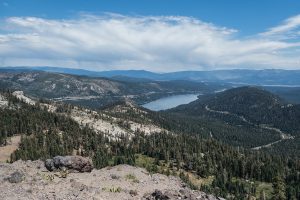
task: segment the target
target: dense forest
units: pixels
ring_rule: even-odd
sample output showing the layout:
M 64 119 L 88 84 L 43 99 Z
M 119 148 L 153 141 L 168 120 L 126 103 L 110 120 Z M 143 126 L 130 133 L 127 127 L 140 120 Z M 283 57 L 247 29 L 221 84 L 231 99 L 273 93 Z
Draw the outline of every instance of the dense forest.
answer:
M 272 141 L 278 141 L 283 134 L 291 139 L 283 141 L 279 144 L 275 144 L 272 149 L 265 149 L 269 151 L 288 155 L 292 154 L 296 156 L 300 154 L 299 140 L 300 136 L 300 109 L 299 105 L 288 104 L 283 100 L 267 91 L 256 87 L 242 87 L 211 95 L 201 96 L 199 99 L 186 105 L 182 105 L 172 109 L 162 112 L 166 116 L 170 116 L 168 122 L 174 121 L 170 127 L 178 127 L 184 130 L 185 126 L 182 127 L 182 124 L 186 124 L 191 130 L 197 131 L 206 123 L 210 123 L 209 127 L 215 139 L 222 141 L 235 146 L 252 147 L 256 145 L 266 144 Z
M 110 165 L 126 164 L 137 165 L 140 161 L 141 157 L 148 161 L 144 166 L 151 172 L 157 172 L 179 176 L 195 189 L 200 189 L 230 199 L 247 199 L 260 193 L 263 198 L 267 192 L 258 188 L 257 183 L 262 182 L 272 185 L 272 192 L 266 198 L 281 199 L 300 199 L 300 162 L 298 157 L 276 155 L 271 153 L 259 151 L 253 151 L 241 148 L 235 148 L 209 137 L 205 137 L 198 133 L 179 133 L 175 134 L 167 133 L 161 133 L 146 135 L 137 131 L 131 139 L 126 135 L 121 136 L 117 139 L 110 139 L 101 134 L 97 134 L 89 128 L 81 125 L 61 113 L 69 110 L 71 106 L 61 105 L 57 113 L 50 113 L 38 104 L 34 106 L 26 104 L 17 99 L 8 92 L 3 94 L 9 102 L 9 107 L 0 109 L 1 129 L 1 144 L 5 145 L 6 138 L 14 134 L 22 134 L 20 148 L 11 155 L 11 162 L 19 159 L 28 160 L 44 159 L 59 155 L 68 155 L 75 154 L 92 157 L 95 167 L 100 168 Z M 191 180 L 191 176 L 207 179 L 213 177 L 210 184 L 195 185 Z M 171 126 L 173 123 L 167 123 L 167 118 L 160 122 L 163 127 Z M 126 115 L 135 118 L 133 113 Z
M 192 115 L 206 115 L 206 117 L 216 118 L 220 118 L 223 116 L 222 121 L 228 119 L 232 123 L 242 123 L 241 116 L 254 124 L 268 124 L 294 135 L 300 134 L 300 106 L 296 104 L 296 105 L 289 104 L 277 96 L 267 91 L 260 88 L 246 86 L 248 87 L 241 87 L 232 89 L 212 95 L 208 95 L 190 104 L 181 106 L 172 110 L 175 112 L 186 112 Z M 208 112 L 208 109 L 217 111 L 221 111 L 231 113 L 231 115 L 218 115 L 216 113 Z

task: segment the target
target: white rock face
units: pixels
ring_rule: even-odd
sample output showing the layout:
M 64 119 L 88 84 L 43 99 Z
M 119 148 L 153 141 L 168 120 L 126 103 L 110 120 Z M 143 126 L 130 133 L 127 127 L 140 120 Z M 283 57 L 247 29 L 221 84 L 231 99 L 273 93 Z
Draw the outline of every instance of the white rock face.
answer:
M 23 91 L 14 91 L 16 92 L 11 93 L 19 99 L 25 102 L 26 103 L 31 105 L 35 105 L 35 101 L 34 101 L 31 99 L 25 96 Z
M 139 131 L 144 133 L 148 135 L 150 134 L 157 133 L 161 133 L 163 131 L 169 132 L 165 130 L 164 130 L 159 127 L 152 124 L 142 124 L 131 121 L 129 121 L 130 127 L 131 130 L 134 131 Z
M 25 82 L 31 82 L 35 81 L 35 77 L 39 74 L 35 73 L 29 73 L 27 74 L 23 74 L 23 75 L 19 77 L 18 81 Z
M 94 130 L 98 133 L 105 133 L 107 136 L 114 137 L 121 135 L 125 135 L 129 132 L 118 126 L 118 125 L 108 121 L 101 119 L 97 113 L 86 109 L 87 110 L 81 110 L 74 108 L 71 113 L 71 118 L 73 119 L 81 125 L 88 126 Z
M 94 130 L 95 132 L 100 134 L 104 134 L 111 139 L 115 139 L 121 136 L 126 135 L 130 138 L 135 134 L 133 133 L 138 131 L 147 134 L 159 133 L 164 132 L 168 132 L 168 131 L 159 127 L 155 125 L 150 121 L 143 123 L 139 123 L 134 121 L 122 119 L 110 116 L 109 112 L 103 113 L 99 113 L 95 111 L 87 109 L 80 109 L 75 106 L 70 113 L 65 113 L 65 115 L 70 117 L 78 123 L 83 126 L 87 126 Z M 127 102 L 125 106 L 116 106 L 111 112 L 116 112 L 125 113 L 131 111 L 139 113 L 142 116 L 147 114 L 147 112 L 139 109 L 129 102 Z M 31 105 L 35 105 L 36 102 L 28 97 L 26 97 L 23 91 L 16 91 L 12 94 L 19 99 Z M 43 108 L 47 108 L 48 112 L 55 112 L 57 108 L 55 103 L 48 104 L 46 103 L 42 103 L 39 105 Z M 123 127 L 118 124 L 120 122 L 125 122 L 129 125 L 128 129 Z M 3 105 L 7 105 L 7 101 L 0 99 L 0 107 L 1 105 L 1 101 Z
M 110 112 L 114 112 L 114 113 L 118 112 L 125 113 L 130 109 L 141 114 L 148 114 L 144 111 L 140 110 L 132 105 L 126 105 L 130 107 L 122 106 L 116 106 L 112 111 L 103 113 L 98 113 L 94 111 L 87 109 L 80 109 L 76 107 L 71 111 L 70 117 L 80 124 L 84 126 L 88 126 L 94 130 L 98 133 L 103 133 L 110 138 L 113 139 L 117 138 L 122 135 L 128 135 L 130 139 L 130 137 L 134 135 L 134 133 L 138 131 L 147 134 L 159 133 L 164 132 L 168 133 L 168 131 L 159 127 L 155 125 L 150 121 L 144 123 L 140 123 L 129 120 L 125 120 L 123 119 L 110 116 Z M 124 128 L 124 126 L 120 126 L 119 123 L 120 121 L 129 125 L 128 128 Z
M 8 102 L 5 98 L 5 97 L 0 94 L 0 108 L 3 108 L 8 106 Z
M 52 90 L 56 88 L 56 84 L 54 84 L 56 83 L 52 84 Z
M 128 120 L 126 121 L 129 125 L 131 131 L 135 132 L 137 131 L 142 132 L 148 135 L 150 134 L 157 133 L 165 132 L 168 133 L 169 131 L 155 125 L 151 120 L 147 119 L 144 123 L 139 123 L 134 121 Z M 145 110 L 142 110 L 137 107 L 129 101 L 127 101 L 125 105 L 118 105 L 113 108 L 110 112 L 117 113 L 128 113 L 132 112 L 136 113 L 142 118 L 148 114 Z M 114 117 L 115 121 L 119 121 L 122 119 L 115 118 Z

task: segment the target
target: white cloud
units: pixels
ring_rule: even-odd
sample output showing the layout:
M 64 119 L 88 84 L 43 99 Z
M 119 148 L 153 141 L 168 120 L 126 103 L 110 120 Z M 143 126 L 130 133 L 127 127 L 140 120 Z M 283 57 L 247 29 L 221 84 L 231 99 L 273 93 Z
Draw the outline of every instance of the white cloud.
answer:
M 276 35 L 287 36 L 287 34 L 291 36 L 292 34 L 293 36 L 294 31 L 300 27 L 300 15 L 296 15 L 296 16 L 291 17 L 285 20 L 281 25 L 274 27 L 270 28 L 267 32 L 261 34 L 264 36 L 272 36 Z M 298 35 L 299 37 L 299 32 L 294 35 L 294 36 Z
M 296 26 L 296 20 L 288 20 L 283 24 L 283 28 L 277 27 L 271 28 L 268 32 L 247 38 L 239 38 L 237 30 L 218 26 L 189 17 L 173 16 L 155 16 L 151 17 L 139 16 L 125 16 L 114 14 L 101 15 L 103 16 L 87 15 L 81 16 L 77 19 L 67 20 L 54 20 L 30 17 L 12 17 L 5 20 L 2 25 L 2 35 L 0 31 L 0 66 L 54 66 L 73 67 L 94 70 L 127 69 L 143 69 L 155 71 L 198 70 L 204 69 L 237 68 L 288 68 L 299 69 L 299 52 L 300 42 L 283 40 L 269 36 L 289 30 Z

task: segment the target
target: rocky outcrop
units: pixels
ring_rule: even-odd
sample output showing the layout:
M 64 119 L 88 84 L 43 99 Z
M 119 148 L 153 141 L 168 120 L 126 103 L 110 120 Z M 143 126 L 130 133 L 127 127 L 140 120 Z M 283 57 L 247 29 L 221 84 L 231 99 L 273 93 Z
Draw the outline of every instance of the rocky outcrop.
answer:
M 225 200 L 221 198 L 217 198 L 212 195 L 208 195 L 202 192 L 188 189 L 187 188 L 185 189 L 181 189 L 177 191 L 171 190 L 165 190 L 164 192 L 158 189 L 153 192 L 149 194 L 145 194 L 142 199 L 147 200 L 170 200 L 177 199 L 196 200 Z
M 126 200 L 167 199 L 214 200 L 218 199 L 201 191 L 192 190 L 185 185 L 178 177 L 162 175 L 163 174 L 149 174 L 145 169 L 126 165 L 120 165 L 112 167 L 108 167 L 98 170 L 92 170 L 92 172 L 76 173 L 67 173 L 66 176 L 61 176 L 61 171 L 57 172 L 47 170 L 43 161 L 18 161 L 11 164 L 7 163 L 0 164 L 0 200 L 37 200 L 44 199 L 53 200 L 57 199 L 80 200 L 90 199 L 93 200 Z
M 144 195 L 144 198 L 147 200 L 166 200 L 170 199 L 170 194 L 169 196 L 165 194 L 161 193 L 163 192 L 159 190 L 155 190 L 152 194 Z
M 25 178 L 25 176 L 22 172 L 16 171 L 14 172 L 8 177 L 5 179 L 7 180 L 11 183 L 18 183 L 22 182 Z
M 50 171 L 56 171 L 67 170 L 70 172 L 91 172 L 93 168 L 93 165 L 91 161 L 87 158 L 86 158 L 79 156 L 57 156 L 52 159 L 47 159 L 45 162 L 45 167 Z

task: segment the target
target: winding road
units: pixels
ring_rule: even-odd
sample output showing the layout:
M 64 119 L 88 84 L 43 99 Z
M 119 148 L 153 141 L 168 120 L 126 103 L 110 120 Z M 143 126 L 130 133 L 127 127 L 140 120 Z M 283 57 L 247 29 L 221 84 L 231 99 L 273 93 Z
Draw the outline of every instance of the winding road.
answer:
M 208 107 L 208 105 L 206 105 L 205 108 L 205 110 L 209 112 L 221 114 L 234 116 L 241 119 L 243 121 L 251 125 L 259 127 L 265 129 L 272 130 L 280 134 L 281 139 L 267 144 L 251 148 L 251 149 L 256 150 L 258 150 L 262 148 L 267 148 L 272 146 L 273 145 L 288 139 L 294 139 L 295 137 L 290 135 L 286 133 L 285 133 L 279 129 L 278 128 L 270 127 L 264 124 L 265 125 L 257 125 L 251 122 L 244 117 L 242 116 L 236 115 L 238 114 L 231 113 L 227 111 L 222 111 L 214 110 Z

